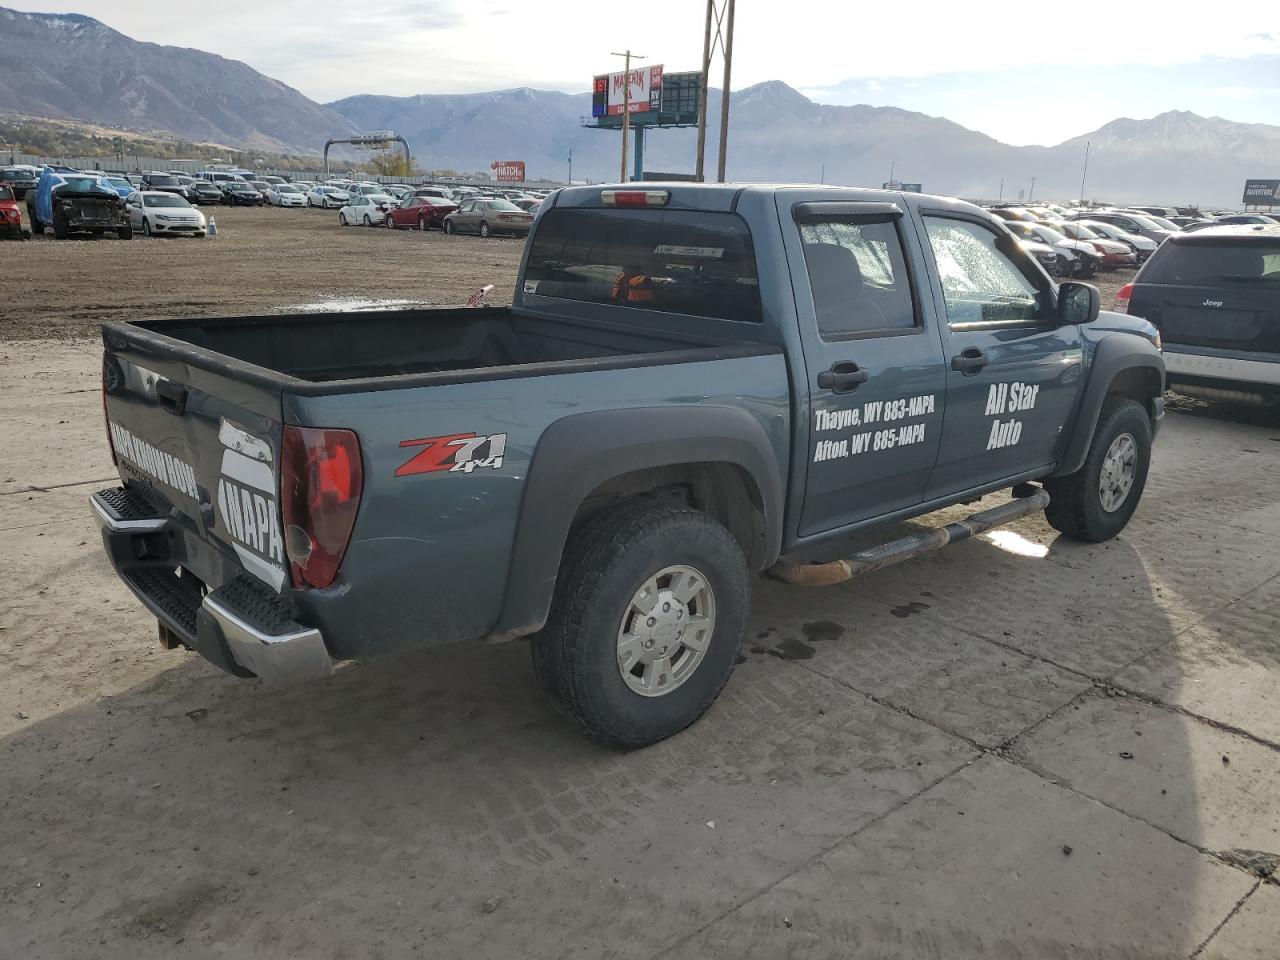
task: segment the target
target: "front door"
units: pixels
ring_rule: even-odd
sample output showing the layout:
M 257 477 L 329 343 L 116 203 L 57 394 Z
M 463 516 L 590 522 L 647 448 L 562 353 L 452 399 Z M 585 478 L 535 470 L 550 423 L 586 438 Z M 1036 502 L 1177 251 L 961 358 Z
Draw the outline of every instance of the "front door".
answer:
M 978 216 L 921 209 L 928 249 L 935 262 L 934 296 L 938 304 L 946 364 L 947 416 L 937 463 L 926 492 L 926 499 L 940 498 L 1053 465 L 1060 452 L 1064 431 L 1081 385 L 1082 345 L 1078 327 L 1057 322 L 1055 287 L 1007 234 Z
M 788 237 L 791 259 L 804 267 L 793 271 L 810 398 L 805 495 L 799 526 L 800 536 L 813 535 L 920 504 L 937 453 L 943 418 L 945 378 L 937 330 L 927 323 L 914 281 L 922 272 L 917 249 L 904 241 L 903 212 L 895 203 L 829 202 L 800 203 L 779 213 L 794 218 L 798 229 Z

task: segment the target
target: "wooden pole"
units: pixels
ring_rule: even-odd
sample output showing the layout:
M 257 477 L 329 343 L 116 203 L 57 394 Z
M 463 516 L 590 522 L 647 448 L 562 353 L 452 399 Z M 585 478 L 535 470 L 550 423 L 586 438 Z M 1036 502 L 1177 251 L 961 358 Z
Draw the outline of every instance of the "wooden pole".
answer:
M 695 171 L 695 179 L 701 183 L 704 179 L 704 171 L 708 98 L 709 72 L 711 57 L 712 20 L 714 9 L 714 0 L 707 0 L 702 69 Z
M 727 25 L 724 41 L 724 84 L 723 82 L 718 169 L 718 182 L 725 183 L 729 121 L 731 76 L 735 7 L 735 0 L 727 0 L 728 5 L 727 18 Z

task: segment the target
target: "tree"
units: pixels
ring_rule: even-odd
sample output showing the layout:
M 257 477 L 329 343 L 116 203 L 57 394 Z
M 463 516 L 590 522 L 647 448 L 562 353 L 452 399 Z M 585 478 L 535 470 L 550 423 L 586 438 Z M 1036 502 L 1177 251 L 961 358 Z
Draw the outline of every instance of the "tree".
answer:
M 375 174 L 390 177 L 406 177 L 412 175 L 411 164 L 400 149 L 389 149 L 376 154 L 365 164 L 365 168 Z

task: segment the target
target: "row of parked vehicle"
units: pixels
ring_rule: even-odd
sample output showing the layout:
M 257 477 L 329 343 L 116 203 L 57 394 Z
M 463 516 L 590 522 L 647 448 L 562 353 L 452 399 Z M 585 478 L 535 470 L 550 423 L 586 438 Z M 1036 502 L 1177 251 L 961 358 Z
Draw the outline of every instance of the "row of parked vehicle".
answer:
M 483 237 L 502 234 L 527 236 L 537 210 L 546 195 L 542 192 L 500 191 L 483 192 L 477 189 L 429 185 L 416 187 L 344 180 L 332 180 L 324 184 L 312 185 L 308 196 L 309 205 L 338 209 L 339 225 L 426 230 L 438 227 L 448 234 L 473 233 Z
M 1141 266 L 1167 238 L 1213 226 L 1236 225 L 1274 225 L 1280 221 L 1263 214 L 1222 214 L 1216 217 L 1205 217 L 1193 208 L 1144 206 L 1140 207 L 1085 209 L 1054 204 L 1032 205 L 997 204 L 986 209 L 1001 219 L 1026 250 L 1037 258 L 1052 275 L 1067 277 L 1090 277 L 1102 270 Z

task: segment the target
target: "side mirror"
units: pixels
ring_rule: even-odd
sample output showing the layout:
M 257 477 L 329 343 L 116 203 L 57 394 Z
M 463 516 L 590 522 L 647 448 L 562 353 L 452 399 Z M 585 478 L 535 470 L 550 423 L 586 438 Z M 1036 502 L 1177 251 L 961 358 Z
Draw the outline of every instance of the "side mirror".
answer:
M 1098 317 L 1100 308 L 1100 295 L 1098 289 L 1092 285 L 1073 281 L 1065 281 L 1058 286 L 1058 318 L 1062 325 L 1076 325 L 1090 323 Z

